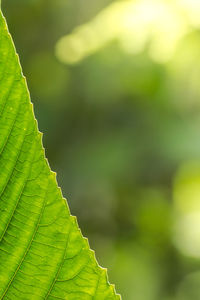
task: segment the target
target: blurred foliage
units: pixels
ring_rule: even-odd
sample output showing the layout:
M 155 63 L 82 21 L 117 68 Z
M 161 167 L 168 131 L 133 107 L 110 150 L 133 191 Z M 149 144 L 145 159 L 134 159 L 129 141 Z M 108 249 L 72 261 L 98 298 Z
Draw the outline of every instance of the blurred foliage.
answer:
M 27 78 L 40 130 L 44 132 L 44 142 L 48 158 L 53 169 L 58 172 L 58 182 L 68 200 L 73 214 L 77 215 L 84 235 L 89 236 L 91 247 L 95 249 L 100 263 L 108 267 L 110 280 L 116 283 L 117 289 L 126 300 L 195 300 L 200 298 L 200 129 L 200 88 L 199 84 L 200 70 L 200 5 L 198 0 L 175 0 L 171 1 L 159 0 L 118 1 L 104 0 L 29 0 L 7 1 L 3 0 L 3 9 L 20 56 L 24 72 Z

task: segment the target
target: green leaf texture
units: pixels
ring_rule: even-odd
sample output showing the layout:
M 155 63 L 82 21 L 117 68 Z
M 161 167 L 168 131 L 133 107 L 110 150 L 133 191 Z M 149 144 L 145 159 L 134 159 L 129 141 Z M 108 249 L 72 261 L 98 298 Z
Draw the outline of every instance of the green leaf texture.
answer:
M 98 300 L 109 299 L 120 299 L 120 296 L 115 293 L 114 286 L 109 284 L 107 280 L 106 270 L 101 268 L 97 263 L 93 252 L 89 248 L 87 239 L 83 238 L 75 217 L 71 216 L 66 200 L 62 196 L 61 191 L 57 185 L 55 175 L 50 169 L 44 153 L 44 149 L 42 145 L 42 135 L 38 129 L 25 79 L 22 73 L 18 57 L 16 52 L 4 18 L 0 12 L 0 299 L 47 299 L 51 300 L 60 299 L 74 300 L 85 299 L 94 299 Z

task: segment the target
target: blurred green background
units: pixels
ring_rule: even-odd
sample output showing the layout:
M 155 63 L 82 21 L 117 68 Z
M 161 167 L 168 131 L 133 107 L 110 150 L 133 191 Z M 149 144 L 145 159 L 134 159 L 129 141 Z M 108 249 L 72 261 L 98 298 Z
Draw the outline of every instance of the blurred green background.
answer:
M 40 129 L 44 134 L 44 145 L 52 169 L 58 173 L 58 182 L 68 200 L 72 214 L 77 215 L 83 234 L 89 238 L 91 248 L 95 249 L 98 260 L 101 265 L 108 268 L 109 278 L 123 298 L 127 300 L 200 300 L 200 83 L 200 0 L 134 0 L 130 1 L 94 0 L 3 0 L 2 6 L 21 61 L 24 73 L 27 79 Z

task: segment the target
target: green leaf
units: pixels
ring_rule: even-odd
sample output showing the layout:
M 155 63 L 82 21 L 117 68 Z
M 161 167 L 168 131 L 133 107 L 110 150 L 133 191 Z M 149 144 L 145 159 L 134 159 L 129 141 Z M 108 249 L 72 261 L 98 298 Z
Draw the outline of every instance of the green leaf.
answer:
M 93 252 L 89 248 L 87 239 L 83 238 L 75 217 L 71 216 L 66 201 L 62 196 L 61 192 L 57 185 L 55 173 L 51 171 L 45 156 L 42 144 L 42 135 L 38 129 L 25 79 L 22 73 L 19 61 L 4 18 L 0 12 L 0 138 L 0 275 L 0 299 L 66 299 L 70 300 L 79 299 L 120 299 L 120 296 L 115 294 L 114 286 L 109 284 L 107 280 L 106 270 L 101 268 L 97 263 Z

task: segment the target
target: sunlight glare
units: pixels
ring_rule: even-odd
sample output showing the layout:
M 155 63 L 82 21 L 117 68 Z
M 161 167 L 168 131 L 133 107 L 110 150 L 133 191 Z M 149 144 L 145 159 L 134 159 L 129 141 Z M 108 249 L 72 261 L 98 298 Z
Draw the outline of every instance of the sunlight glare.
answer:
M 122 50 L 128 53 L 136 54 L 148 48 L 147 50 L 151 59 L 158 62 L 163 63 L 167 62 L 172 57 L 181 38 L 187 34 L 191 30 L 192 26 L 200 26 L 200 1 L 190 0 L 176 0 L 172 1 L 158 0 L 136 0 L 122 1 L 123 0 L 114 2 L 104 9 L 95 17 L 89 22 L 74 29 L 72 33 L 61 38 L 56 45 L 56 56 L 62 63 L 73 64 L 78 62 L 104 47 L 110 42 L 114 40 L 118 40 Z

